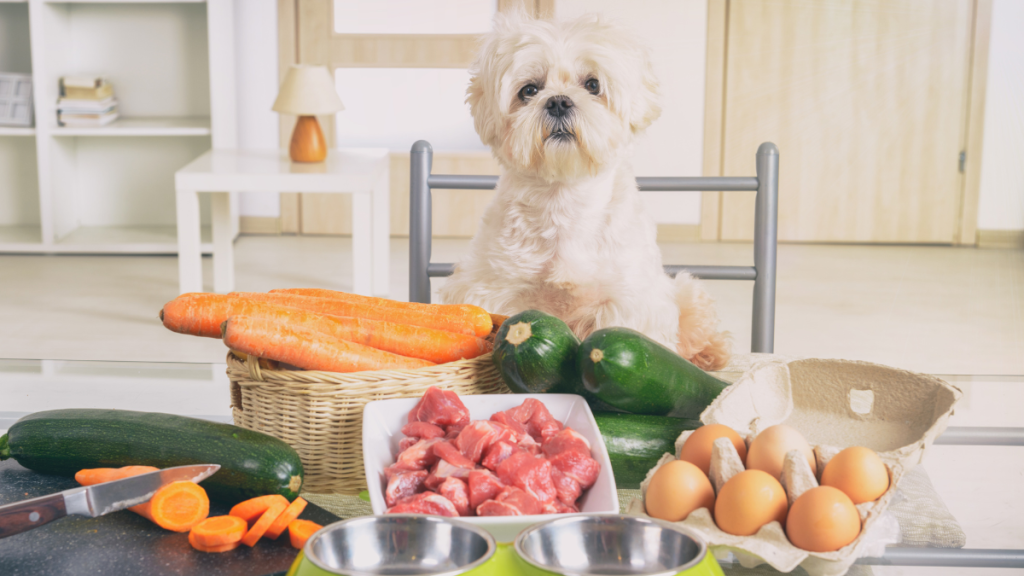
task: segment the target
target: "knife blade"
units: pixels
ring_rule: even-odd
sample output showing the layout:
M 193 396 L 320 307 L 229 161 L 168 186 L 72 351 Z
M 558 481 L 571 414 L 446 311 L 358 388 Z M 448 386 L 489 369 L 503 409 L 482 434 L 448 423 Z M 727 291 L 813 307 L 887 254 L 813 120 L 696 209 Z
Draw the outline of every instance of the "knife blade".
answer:
M 97 517 L 146 502 L 162 487 L 176 481 L 200 482 L 219 470 L 220 466 L 215 464 L 203 464 L 174 467 L 86 487 L 80 487 L 0 507 L 0 538 L 10 536 L 42 525 L 68 515 L 78 515 L 90 517 Z

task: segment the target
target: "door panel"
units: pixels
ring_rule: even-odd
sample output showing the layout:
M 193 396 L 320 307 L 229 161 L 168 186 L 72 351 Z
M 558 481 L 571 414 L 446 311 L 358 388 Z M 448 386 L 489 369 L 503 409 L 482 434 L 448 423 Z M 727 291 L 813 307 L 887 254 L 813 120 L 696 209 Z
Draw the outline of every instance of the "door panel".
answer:
M 779 239 L 783 241 L 953 243 L 957 234 L 962 186 L 957 157 L 963 148 L 972 20 L 972 0 L 849 0 L 787 1 L 747 0 L 729 2 L 725 101 L 723 175 L 754 175 L 754 153 L 761 142 L 774 141 L 780 149 Z M 724 193 L 722 203 L 721 240 L 751 240 L 753 233 L 754 196 Z

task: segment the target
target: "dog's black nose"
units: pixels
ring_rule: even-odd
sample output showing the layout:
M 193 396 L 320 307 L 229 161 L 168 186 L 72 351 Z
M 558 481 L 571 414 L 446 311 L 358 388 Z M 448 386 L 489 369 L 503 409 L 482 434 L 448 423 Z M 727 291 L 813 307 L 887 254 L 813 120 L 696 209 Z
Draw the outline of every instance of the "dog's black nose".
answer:
M 548 114 L 554 117 L 558 118 L 566 115 L 573 106 L 573 102 L 568 96 L 562 95 L 553 96 L 548 99 L 545 106 Z

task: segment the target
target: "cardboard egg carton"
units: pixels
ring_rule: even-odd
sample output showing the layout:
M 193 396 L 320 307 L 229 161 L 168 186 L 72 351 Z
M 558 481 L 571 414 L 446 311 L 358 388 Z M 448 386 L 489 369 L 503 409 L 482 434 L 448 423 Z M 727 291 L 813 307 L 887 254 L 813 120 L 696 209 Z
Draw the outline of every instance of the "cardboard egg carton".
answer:
M 719 530 L 707 508 L 696 510 L 680 523 L 700 531 L 718 557 L 731 551 L 745 568 L 767 563 L 780 572 L 789 572 L 799 566 L 813 576 L 831 576 L 845 573 L 858 557 L 883 555 L 885 545 L 899 542 L 899 526 L 895 519 L 885 511 L 902 476 L 922 461 L 925 449 L 944 431 L 962 391 L 935 377 L 863 362 L 819 359 L 789 360 L 774 358 L 756 364 L 735 383 L 726 389 L 701 415 L 702 423 L 727 425 L 737 431 L 747 444 L 764 429 L 782 423 L 797 429 L 813 448 L 819 475 L 829 460 L 845 447 L 864 446 L 876 451 L 889 470 L 890 486 L 878 500 L 858 505 L 863 530 L 853 542 L 838 551 L 822 553 L 809 552 L 791 545 L 778 521 L 768 523 L 752 536 L 735 536 Z M 791 505 L 801 493 L 819 484 L 807 461 L 798 451 L 788 453 L 781 479 Z M 734 446 L 724 438 L 715 441 L 709 475 L 716 494 L 728 479 L 745 468 Z M 675 454 L 666 454 L 650 472 L 641 487 L 644 495 L 653 473 L 663 464 L 676 458 Z M 634 500 L 628 512 L 644 515 L 643 500 Z M 691 432 L 687 431 L 676 441 L 676 454 Z

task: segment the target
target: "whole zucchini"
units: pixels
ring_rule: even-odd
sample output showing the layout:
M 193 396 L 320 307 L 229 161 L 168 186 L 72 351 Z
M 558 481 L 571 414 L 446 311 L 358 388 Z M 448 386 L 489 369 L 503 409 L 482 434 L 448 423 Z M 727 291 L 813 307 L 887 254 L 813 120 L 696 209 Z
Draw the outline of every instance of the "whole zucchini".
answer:
M 495 338 L 493 360 L 504 381 L 514 393 L 578 393 L 581 388 L 576 363 L 576 358 L 579 340 L 564 322 L 556 317 L 536 310 L 528 310 L 512 316 L 504 321 Z
M 262 433 L 226 424 L 169 414 L 116 410 L 86 409 L 62 409 L 35 413 L 18 420 L 0 440 L 0 461 L 11 457 L 24 467 L 43 473 L 70 476 L 82 469 L 134 465 L 147 465 L 162 468 L 191 464 L 219 464 L 221 469 L 202 483 L 211 497 L 231 503 L 266 494 L 280 494 L 293 501 L 298 495 L 303 481 L 303 466 L 296 451 L 283 441 Z
M 594 417 L 608 452 L 617 487 L 621 489 L 638 489 L 648 473 L 665 453 L 675 454 L 675 442 L 683 431 L 696 429 L 701 426 L 701 421 L 669 417 L 611 413 L 595 413 Z
M 578 365 L 584 387 L 599 400 L 619 410 L 630 413 L 685 418 L 697 418 L 728 384 L 704 372 L 668 348 L 629 328 L 613 327 L 595 331 L 579 346 Z

